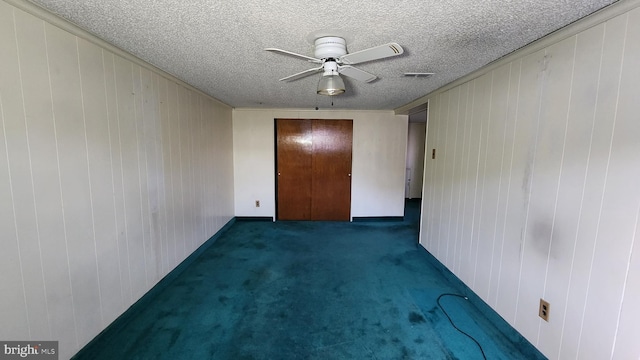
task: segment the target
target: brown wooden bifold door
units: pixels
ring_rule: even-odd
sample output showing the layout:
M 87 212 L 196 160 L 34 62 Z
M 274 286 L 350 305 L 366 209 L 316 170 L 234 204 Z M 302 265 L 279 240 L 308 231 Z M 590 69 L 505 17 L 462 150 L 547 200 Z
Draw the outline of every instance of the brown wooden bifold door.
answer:
M 352 120 L 276 119 L 277 220 L 337 220 L 350 221 L 351 193 Z
M 276 119 L 276 129 L 277 203 L 277 220 L 311 220 L 311 167 L 312 161 L 311 124 L 309 120 Z

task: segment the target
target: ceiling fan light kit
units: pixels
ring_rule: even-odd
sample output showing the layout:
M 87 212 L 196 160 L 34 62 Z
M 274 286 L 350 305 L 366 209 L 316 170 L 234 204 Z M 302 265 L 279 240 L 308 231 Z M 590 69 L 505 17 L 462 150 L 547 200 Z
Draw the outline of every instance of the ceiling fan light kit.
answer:
M 317 91 L 318 94 L 332 96 L 339 95 L 345 92 L 345 87 L 344 82 L 340 76 L 338 72 L 338 66 L 334 59 L 330 58 L 325 61 L 324 66 L 324 72 L 318 84 Z
M 317 94 L 332 96 L 342 94 L 346 91 L 341 74 L 362 82 L 370 82 L 378 78 L 376 76 L 351 65 L 400 55 L 405 51 L 398 43 L 390 43 L 351 53 L 347 52 L 345 38 L 337 36 L 322 36 L 315 39 L 314 44 L 314 57 L 299 54 L 276 48 L 268 48 L 264 50 L 300 58 L 321 65 L 280 79 L 280 81 L 293 81 L 323 71 L 322 77 L 318 83 Z

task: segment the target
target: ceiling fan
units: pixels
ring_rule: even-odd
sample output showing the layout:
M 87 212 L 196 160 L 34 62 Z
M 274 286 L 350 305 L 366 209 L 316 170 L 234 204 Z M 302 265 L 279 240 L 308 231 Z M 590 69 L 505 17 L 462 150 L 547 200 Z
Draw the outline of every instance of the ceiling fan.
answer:
M 341 74 L 363 82 L 370 82 L 376 79 L 376 76 L 351 65 L 390 57 L 400 55 L 404 52 L 403 48 L 397 43 L 390 43 L 347 54 L 346 43 L 344 37 L 334 36 L 322 36 L 316 38 L 314 42 L 315 49 L 313 57 L 275 48 L 267 48 L 264 50 L 292 56 L 307 60 L 308 62 L 319 64 L 319 66 L 279 79 L 281 81 L 293 81 L 322 71 L 323 75 L 318 85 L 318 94 L 333 96 L 338 95 L 345 92 L 344 83 L 340 77 Z

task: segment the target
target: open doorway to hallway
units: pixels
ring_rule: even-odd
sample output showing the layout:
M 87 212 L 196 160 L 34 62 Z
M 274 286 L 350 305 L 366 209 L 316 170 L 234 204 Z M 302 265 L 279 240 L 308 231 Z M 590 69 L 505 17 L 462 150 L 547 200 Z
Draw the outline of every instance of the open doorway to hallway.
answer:
M 427 110 L 425 109 L 409 115 L 406 164 L 405 199 L 422 199 L 422 194 L 424 167 L 426 134 L 427 114 Z

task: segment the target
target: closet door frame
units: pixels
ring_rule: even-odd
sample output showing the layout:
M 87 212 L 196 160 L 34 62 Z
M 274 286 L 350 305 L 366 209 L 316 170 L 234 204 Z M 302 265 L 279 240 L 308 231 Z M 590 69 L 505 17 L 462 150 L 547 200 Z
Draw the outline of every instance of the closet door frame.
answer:
M 347 119 L 275 119 L 274 124 L 275 147 L 276 201 L 276 220 L 317 220 L 350 221 L 351 201 L 351 179 L 353 136 L 353 120 Z

